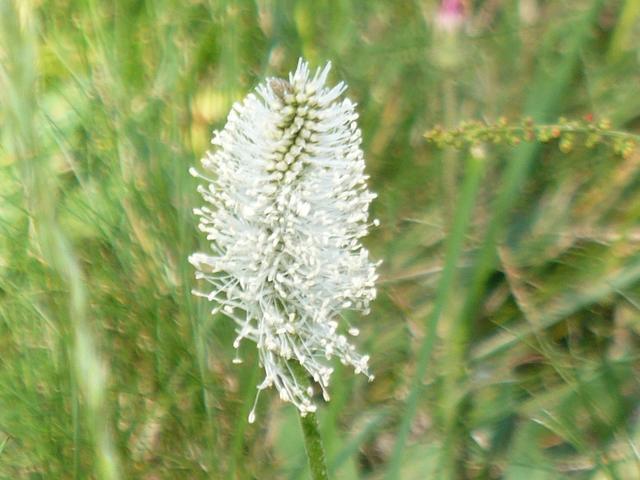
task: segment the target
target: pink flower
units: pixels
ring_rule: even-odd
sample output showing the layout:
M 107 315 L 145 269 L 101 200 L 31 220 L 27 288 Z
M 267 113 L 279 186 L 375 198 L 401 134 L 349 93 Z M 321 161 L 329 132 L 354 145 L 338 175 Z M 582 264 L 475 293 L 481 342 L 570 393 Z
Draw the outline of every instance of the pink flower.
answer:
M 435 20 L 436 28 L 452 33 L 458 30 L 463 24 L 465 16 L 465 6 L 463 0 L 442 0 Z

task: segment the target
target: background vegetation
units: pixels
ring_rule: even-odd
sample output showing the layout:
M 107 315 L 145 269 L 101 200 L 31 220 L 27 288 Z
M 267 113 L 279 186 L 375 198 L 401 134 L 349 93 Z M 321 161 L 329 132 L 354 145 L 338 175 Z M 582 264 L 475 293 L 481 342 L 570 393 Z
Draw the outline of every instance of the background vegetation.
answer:
M 209 479 L 307 479 L 306 463 L 295 408 L 263 393 L 256 424 L 246 423 L 259 373 L 253 352 L 247 348 L 244 365 L 233 365 L 232 324 L 209 314 L 210 306 L 189 294 L 194 282 L 187 254 L 202 248 L 191 208 L 200 202 L 188 171 L 206 151 L 212 129 L 222 127 L 228 109 L 266 75 L 285 75 L 302 55 L 316 65 L 333 60 L 333 82 L 344 79 L 359 108 L 372 189 L 380 193 L 372 211 L 382 224 L 367 240 L 374 258 L 383 259 L 378 298 L 369 317 L 351 319 L 361 327 L 360 349 L 370 353 L 375 383 L 338 368 L 332 388 L 333 400 L 320 408 L 321 428 L 334 478 L 640 479 L 640 363 L 640 154 L 616 155 L 606 145 L 588 149 L 579 139 L 563 154 L 557 144 L 483 145 L 476 155 L 430 145 L 422 135 L 436 124 L 451 126 L 464 119 L 532 118 L 537 122 L 554 122 L 559 116 L 609 118 L 615 128 L 634 132 L 640 125 L 640 8 L 635 0 L 468 0 L 463 27 L 450 32 L 437 27 L 437 1 L 219 0 L 0 0 L 0 478 Z

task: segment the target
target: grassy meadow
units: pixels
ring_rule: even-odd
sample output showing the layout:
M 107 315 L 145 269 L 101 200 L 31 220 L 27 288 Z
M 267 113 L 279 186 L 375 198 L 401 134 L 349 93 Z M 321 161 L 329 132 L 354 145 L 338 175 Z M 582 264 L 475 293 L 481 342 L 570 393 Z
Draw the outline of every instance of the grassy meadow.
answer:
M 437 147 L 423 135 L 436 125 L 451 129 L 464 120 L 554 123 L 561 117 L 610 122 L 612 131 L 640 134 L 640 4 L 635 0 L 467 0 L 461 24 L 444 23 L 436 0 L 0 0 L 0 479 L 308 479 L 309 473 L 296 409 L 269 389 L 261 394 L 255 424 L 246 421 L 262 375 L 252 345 L 243 345 L 243 365 L 233 364 L 234 325 L 225 316 L 209 314 L 213 306 L 189 293 L 196 285 L 188 254 L 207 248 L 191 210 L 202 203 L 189 171 L 208 150 L 212 130 L 223 128 L 229 108 L 269 75 L 285 76 L 303 55 L 315 67 L 332 60 L 331 84 L 346 80 L 350 99 L 357 102 L 371 189 L 379 194 L 370 213 L 382 223 L 364 240 L 374 259 L 382 259 L 377 298 L 368 317 L 345 314 L 362 332 L 355 342 L 369 356 L 375 382 L 335 364 L 331 401 L 319 406 L 320 429 L 332 478 L 344 480 L 501 479 L 640 479 L 640 149 L 619 154 L 606 142 L 591 146 L 581 133 L 545 142 L 485 142 L 469 148 Z

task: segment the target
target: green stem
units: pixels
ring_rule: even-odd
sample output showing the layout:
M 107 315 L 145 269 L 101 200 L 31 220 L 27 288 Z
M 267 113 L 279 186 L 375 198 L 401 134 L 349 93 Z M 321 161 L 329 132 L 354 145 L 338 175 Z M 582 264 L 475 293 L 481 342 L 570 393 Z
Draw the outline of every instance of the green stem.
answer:
M 455 282 L 463 250 L 465 237 L 470 225 L 474 209 L 474 204 L 485 169 L 485 162 L 478 158 L 469 157 L 464 169 L 465 177 L 453 222 L 452 229 L 447 241 L 443 272 L 437 290 L 433 308 L 427 319 L 424 339 L 419 351 L 414 376 L 409 394 L 406 401 L 406 405 L 389 463 L 385 478 L 387 480 L 396 480 L 400 478 L 401 464 L 406 442 L 409 436 L 411 426 L 417 412 L 419 400 L 421 396 L 423 382 L 434 345 L 440 319 L 446 306 L 454 292 Z
M 632 149 L 640 140 L 640 135 L 629 132 L 612 129 L 606 126 L 574 121 L 565 123 L 518 125 L 510 125 L 498 123 L 489 124 L 478 122 L 473 122 L 462 124 L 457 128 L 445 127 L 447 128 L 437 127 L 425 133 L 427 140 L 435 143 L 441 147 L 447 146 L 461 148 L 480 142 L 506 143 L 510 142 L 514 145 L 522 141 L 539 141 L 544 143 L 554 139 L 558 140 L 564 134 L 593 135 L 592 146 L 601 141 L 608 140 L 608 143 L 617 141 L 626 142 Z
M 307 455 L 311 472 L 311 476 L 313 480 L 328 480 L 328 476 L 324 450 L 319 430 L 317 419 L 314 413 L 308 413 L 304 416 L 300 415 L 300 420 L 302 428 L 304 434 L 305 448 Z

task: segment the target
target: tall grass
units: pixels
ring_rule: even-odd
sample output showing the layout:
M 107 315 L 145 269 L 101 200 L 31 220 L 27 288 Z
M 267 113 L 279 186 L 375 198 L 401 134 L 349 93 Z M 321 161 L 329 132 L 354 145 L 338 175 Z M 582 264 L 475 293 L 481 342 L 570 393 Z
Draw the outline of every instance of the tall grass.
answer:
M 640 300 L 640 152 L 621 158 L 604 145 L 589 149 L 578 144 L 567 154 L 552 144 L 485 145 L 482 156 L 430 146 L 422 135 L 436 124 L 450 126 L 465 118 L 533 117 L 536 122 L 553 122 L 558 116 L 609 118 L 617 129 L 637 132 L 640 122 L 640 13 L 634 0 L 547 2 L 539 0 L 473 1 L 464 31 L 445 37 L 433 28 L 437 2 L 130 0 L 56 0 L 34 1 L 0 0 L 0 361 L 0 478 L 190 478 L 309 478 L 297 411 L 268 391 L 262 394 L 257 423 L 247 424 L 259 371 L 255 355 L 248 348 L 242 365 L 233 365 L 233 325 L 191 294 L 193 272 L 185 257 L 201 247 L 191 208 L 199 203 L 188 171 L 207 150 L 211 129 L 222 127 L 228 108 L 266 75 L 281 75 L 292 69 L 301 54 L 316 65 L 330 59 L 335 66 L 334 79 L 345 79 L 360 113 L 372 190 L 380 193 L 372 212 L 382 223 L 367 241 L 373 257 L 383 259 L 379 296 L 369 317 L 349 319 L 360 326 L 360 350 L 369 352 L 376 379 L 371 385 L 337 365 L 330 401 L 317 412 L 330 474 L 339 479 L 424 478 L 630 479 L 640 476 L 639 370 Z

